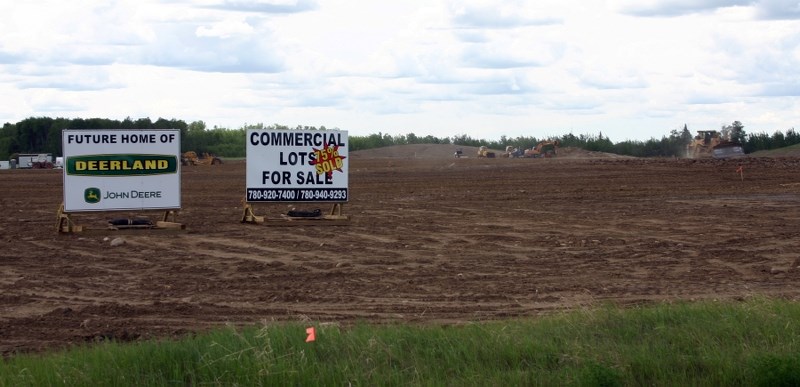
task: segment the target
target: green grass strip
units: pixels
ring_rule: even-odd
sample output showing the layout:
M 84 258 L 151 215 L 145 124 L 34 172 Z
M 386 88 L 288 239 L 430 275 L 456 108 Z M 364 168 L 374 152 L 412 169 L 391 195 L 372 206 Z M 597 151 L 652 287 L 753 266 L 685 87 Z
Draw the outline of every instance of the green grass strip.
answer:
M 753 299 L 740 303 L 705 302 L 668 304 L 631 308 L 603 307 L 529 319 L 449 325 L 356 325 L 316 324 L 317 340 L 306 344 L 306 325 L 280 324 L 242 329 L 228 328 L 174 342 L 104 343 L 57 353 L 13 356 L 0 363 L 0 386 L 39 386 L 246 385 L 294 385 L 298 386 L 333 385 L 403 386 L 412 385 L 486 385 L 665 386 L 800 386 L 800 304 L 784 300 Z

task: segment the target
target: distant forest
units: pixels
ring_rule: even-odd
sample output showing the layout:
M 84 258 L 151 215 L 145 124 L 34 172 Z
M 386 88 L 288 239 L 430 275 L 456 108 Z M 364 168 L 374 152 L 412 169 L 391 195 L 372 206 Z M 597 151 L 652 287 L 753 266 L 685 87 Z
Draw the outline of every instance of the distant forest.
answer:
M 301 126 L 291 127 L 275 124 L 267 126 L 262 124 L 248 125 L 235 129 L 215 127 L 208 129 L 203 121 L 186 122 L 181 120 L 160 118 L 154 122 L 148 118 L 116 120 L 98 118 L 82 119 L 31 117 L 14 124 L 5 123 L 0 131 L 0 160 L 7 160 L 20 153 L 50 153 L 58 156 L 62 155 L 62 131 L 68 129 L 176 129 L 181 131 L 181 151 L 207 152 L 218 156 L 236 158 L 245 157 L 245 134 L 247 129 L 278 129 L 327 130 L 323 127 Z M 558 140 L 562 147 L 573 147 L 594 151 L 641 157 L 681 157 L 694 135 L 685 124 L 682 130 L 673 130 L 659 139 L 652 138 L 646 141 L 630 140 L 615 143 L 601 133 L 576 135 L 571 133 L 555 137 L 539 138 L 531 136 L 510 137 L 502 136 L 497 140 L 477 139 L 464 134 L 451 137 L 419 136 L 415 134 L 395 135 L 380 133 L 364 136 L 349 136 L 349 151 L 353 151 L 397 145 L 416 144 L 451 144 L 457 146 L 486 146 L 492 149 L 505 149 L 506 145 L 528 150 L 543 140 Z M 793 128 L 768 134 L 764 132 L 746 133 L 741 122 L 735 121 L 729 125 L 723 125 L 719 130 L 722 134 L 742 143 L 746 153 L 780 148 L 800 143 L 800 137 Z

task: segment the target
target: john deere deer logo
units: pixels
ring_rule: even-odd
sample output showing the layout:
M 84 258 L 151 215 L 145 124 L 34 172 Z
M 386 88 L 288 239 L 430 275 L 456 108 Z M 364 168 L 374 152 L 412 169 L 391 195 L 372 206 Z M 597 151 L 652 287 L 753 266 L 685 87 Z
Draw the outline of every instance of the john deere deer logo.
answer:
M 92 188 L 87 188 L 84 192 L 84 198 L 85 202 L 92 204 L 97 203 L 100 201 L 101 192 L 99 188 L 90 187 Z

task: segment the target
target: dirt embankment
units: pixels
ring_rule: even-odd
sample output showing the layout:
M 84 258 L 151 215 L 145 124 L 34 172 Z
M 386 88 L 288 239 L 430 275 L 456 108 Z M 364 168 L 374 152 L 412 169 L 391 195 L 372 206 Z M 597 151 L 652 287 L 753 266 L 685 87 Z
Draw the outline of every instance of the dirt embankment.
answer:
M 374 159 L 387 158 L 433 159 L 454 158 L 456 151 L 461 150 L 463 158 L 477 158 L 479 147 L 436 144 L 414 144 L 412 145 L 401 145 L 357 151 L 350 154 L 354 158 L 370 158 Z M 557 157 L 571 159 L 580 158 L 584 159 L 591 158 L 630 158 L 630 156 L 623 156 L 609 153 L 588 151 L 572 147 L 566 147 L 564 148 L 559 148 Z M 491 149 L 495 153 L 497 157 L 501 157 L 505 150 Z

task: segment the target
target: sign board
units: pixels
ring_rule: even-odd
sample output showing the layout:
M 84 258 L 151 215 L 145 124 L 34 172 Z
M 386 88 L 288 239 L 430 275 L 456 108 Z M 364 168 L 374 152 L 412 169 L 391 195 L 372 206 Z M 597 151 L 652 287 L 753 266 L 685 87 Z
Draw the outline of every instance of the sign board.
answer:
M 64 159 L 64 212 L 166 209 L 179 209 L 181 204 L 180 175 L 180 132 L 176 130 L 64 130 L 62 135 Z
M 246 202 L 345 202 L 349 200 L 348 191 L 348 135 L 346 131 L 330 130 L 259 130 L 251 129 L 247 131 L 246 146 L 247 156 L 246 179 Z

